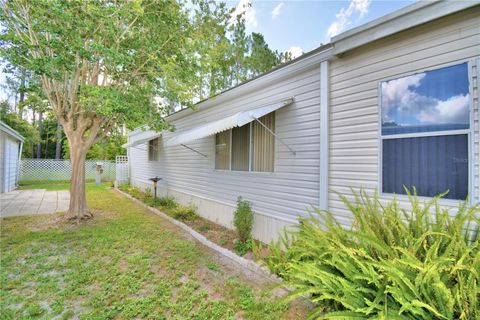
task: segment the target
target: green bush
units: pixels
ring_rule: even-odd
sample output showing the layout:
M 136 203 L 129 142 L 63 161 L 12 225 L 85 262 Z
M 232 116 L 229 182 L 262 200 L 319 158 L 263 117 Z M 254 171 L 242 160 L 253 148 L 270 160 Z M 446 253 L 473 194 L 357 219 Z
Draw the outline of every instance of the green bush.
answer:
M 267 265 L 285 279 L 285 285 L 294 289 L 289 298 L 306 297 L 316 306 L 311 316 L 330 319 L 480 319 L 480 250 L 478 206 L 469 208 L 465 203 L 460 205 L 456 214 L 450 214 L 448 210 L 440 208 L 438 201 L 441 195 L 428 202 L 421 204 L 415 193 L 408 195 L 411 207 L 408 211 L 401 209 L 396 199 L 387 204 L 381 204 L 376 195 L 372 199 L 363 191 L 355 195 L 355 202 L 349 202 L 345 197 L 341 197 L 350 210 L 354 220 L 350 228 L 343 228 L 331 213 L 315 210 L 317 217 L 302 218 L 297 229 L 289 232 L 291 239 L 283 237 L 273 248 L 270 256 L 266 258 Z M 285 250 L 280 250 L 280 246 L 285 246 Z
M 169 214 L 178 220 L 189 221 L 195 220 L 198 217 L 196 211 L 196 207 L 193 205 L 186 206 L 178 205 L 176 207 L 172 208 L 169 212 Z
M 173 208 L 177 206 L 178 204 L 176 201 L 175 197 L 171 196 L 161 196 L 163 197 L 158 197 L 157 200 L 158 205 L 165 208 Z
M 251 207 L 251 203 L 248 201 L 243 199 L 239 196 L 237 200 L 237 208 L 234 214 L 234 225 L 240 241 L 244 243 L 251 238 L 251 234 L 253 226 L 254 218 L 254 214 Z
M 235 250 L 239 256 L 244 256 L 248 251 L 252 249 L 252 243 L 253 243 L 252 239 L 250 239 L 248 240 L 243 242 L 238 240 L 233 242 L 233 246 Z

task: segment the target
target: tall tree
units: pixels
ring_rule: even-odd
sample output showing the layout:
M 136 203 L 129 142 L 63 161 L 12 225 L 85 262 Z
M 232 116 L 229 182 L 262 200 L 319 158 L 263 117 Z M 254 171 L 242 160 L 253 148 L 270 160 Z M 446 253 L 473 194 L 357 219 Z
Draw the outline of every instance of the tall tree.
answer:
M 252 33 L 250 40 L 250 54 L 246 59 L 248 68 L 252 76 L 256 76 L 260 74 L 264 73 L 270 70 L 281 62 L 281 56 L 278 52 L 271 50 L 265 40 L 263 35 L 259 33 Z
M 61 154 L 62 138 L 62 128 L 60 123 L 57 123 L 56 135 L 55 144 L 55 159 L 57 159 L 57 160 L 61 158 Z
M 69 214 L 76 219 L 91 217 L 87 209 L 85 193 L 85 159 L 88 151 L 93 144 L 107 136 L 117 123 L 126 121 L 131 125 L 147 123 L 156 131 L 169 126 L 162 118 L 160 107 L 149 114 L 149 102 L 152 96 L 161 96 L 171 101 L 178 101 L 186 105 L 191 105 L 193 83 L 197 83 L 197 72 L 191 72 L 196 60 L 194 33 L 196 28 L 183 5 L 173 0 L 129 1 L 85 1 L 2 0 L 1 54 L 11 63 L 23 67 L 40 77 L 43 90 L 55 115 L 62 126 L 67 137 L 72 165 Z

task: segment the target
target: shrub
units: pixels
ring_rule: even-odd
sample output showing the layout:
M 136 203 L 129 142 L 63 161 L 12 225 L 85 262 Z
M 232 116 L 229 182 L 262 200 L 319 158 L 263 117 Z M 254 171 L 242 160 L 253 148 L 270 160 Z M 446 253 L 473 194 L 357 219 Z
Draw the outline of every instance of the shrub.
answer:
M 196 207 L 193 205 L 186 206 L 178 205 L 177 206 L 170 210 L 169 213 L 176 219 L 186 221 L 191 221 L 196 219 L 197 217 L 196 211 Z
M 177 206 L 178 204 L 173 196 L 161 196 L 163 197 L 158 197 L 157 200 L 158 205 L 159 205 L 165 208 L 173 208 Z
M 234 225 L 240 241 L 245 242 L 251 238 L 251 234 L 253 226 L 254 214 L 251 207 L 251 203 L 248 201 L 243 199 L 239 196 L 237 200 L 237 208 L 234 214 Z
M 252 245 L 253 241 L 250 239 L 247 240 L 243 242 L 238 240 L 233 242 L 233 246 L 235 250 L 239 256 L 244 256 L 248 251 L 252 249 Z
M 354 319 L 358 318 L 393 319 L 479 319 L 480 267 L 479 206 L 468 208 L 465 203 L 459 205 L 457 214 L 452 217 L 447 209 L 441 209 L 438 203 L 440 196 L 422 205 L 415 194 L 408 193 L 411 207 L 408 211 L 401 209 L 396 199 L 385 205 L 381 205 L 376 195 L 370 199 L 363 190 L 355 196 L 355 202 L 349 202 L 345 197 L 341 197 L 353 216 L 352 227 L 344 229 L 331 213 L 315 210 L 317 217 L 302 218 L 296 230 L 290 232 L 291 240 L 281 237 L 287 251 L 279 250 L 281 244 L 277 242 L 267 260 L 267 265 L 285 279 L 285 286 L 295 288 L 289 298 L 307 297 L 316 305 L 312 317 L 322 316 L 327 319 Z

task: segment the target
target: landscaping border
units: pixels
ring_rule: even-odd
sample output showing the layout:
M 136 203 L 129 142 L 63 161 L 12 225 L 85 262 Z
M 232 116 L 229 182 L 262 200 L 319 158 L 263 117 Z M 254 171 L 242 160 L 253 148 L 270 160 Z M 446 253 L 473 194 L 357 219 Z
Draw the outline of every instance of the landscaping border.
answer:
M 115 191 L 125 196 L 136 203 L 184 230 L 202 244 L 213 250 L 252 272 L 269 280 L 279 283 L 283 280 L 282 279 L 273 274 L 266 268 L 253 261 L 244 258 L 239 256 L 233 252 L 216 244 L 208 239 L 203 235 L 193 229 L 184 223 L 173 218 L 155 208 L 149 206 L 125 192 L 122 191 L 117 188 L 114 188 Z

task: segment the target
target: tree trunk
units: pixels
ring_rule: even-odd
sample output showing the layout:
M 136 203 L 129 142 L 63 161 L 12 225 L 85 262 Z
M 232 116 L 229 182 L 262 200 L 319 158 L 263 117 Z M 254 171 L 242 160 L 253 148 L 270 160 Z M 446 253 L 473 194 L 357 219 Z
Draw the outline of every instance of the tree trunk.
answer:
M 86 204 L 85 177 L 85 162 L 87 150 L 79 146 L 77 146 L 75 142 L 70 142 L 70 157 L 72 173 L 70 185 L 70 200 L 68 214 L 70 218 L 79 220 L 92 217 L 92 215 L 88 212 Z
M 35 126 L 36 118 L 36 113 L 34 109 L 32 109 L 33 116 L 32 117 L 32 123 L 33 127 Z M 32 151 L 31 158 L 34 158 L 35 156 L 35 143 L 32 142 Z
M 36 154 L 37 155 L 37 159 L 40 159 L 41 157 L 41 145 L 43 130 L 43 112 L 41 111 L 39 111 L 38 124 L 39 142 L 38 140 Z
M 23 105 L 25 98 L 25 86 L 26 76 L 26 72 L 25 68 L 21 67 L 20 66 L 21 72 L 20 82 L 19 93 L 19 114 L 21 119 L 23 119 L 24 105 Z
M 55 159 L 60 159 L 61 153 L 61 147 L 62 131 L 62 127 L 60 123 L 57 124 L 56 138 L 55 155 Z

